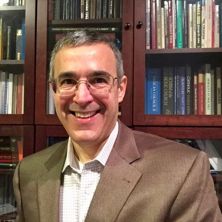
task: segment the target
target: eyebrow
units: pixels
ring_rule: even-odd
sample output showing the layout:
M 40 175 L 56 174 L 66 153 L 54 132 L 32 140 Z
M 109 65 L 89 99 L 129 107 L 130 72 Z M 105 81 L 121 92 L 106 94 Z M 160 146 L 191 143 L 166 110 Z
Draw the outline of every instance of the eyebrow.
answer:
M 69 71 L 71 72 L 63 72 L 58 75 L 57 79 L 60 80 L 66 78 L 73 78 L 78 79 L 79 77 L 76 72 Z M 101 70 L 94 70 L 96 71 L 89 72 L 87 76 L 85 77 L 90 76 L 94 76 L 107 75 L 111 75 L 111 74 L 105 71 Z

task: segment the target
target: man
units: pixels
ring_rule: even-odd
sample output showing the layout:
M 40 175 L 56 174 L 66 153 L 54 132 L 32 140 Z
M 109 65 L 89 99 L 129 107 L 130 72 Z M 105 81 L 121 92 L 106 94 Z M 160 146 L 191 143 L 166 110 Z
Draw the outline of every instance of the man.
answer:
M 183 145 L 152 135 L 130 130 L 118 120 L 118 105 L 123 100 L 126 89 L 127 78 L 124 74 L 121 54 L 114 44 L 101 35 L 91 32 L 81 31 L 68 35 L 57 43 L 52 53 L 50 67 L 50 75 L 57 115 L 69 135 L 68 141 L 62 142 L 26 158 L 18 164 L 14 178 L 14 188 L 18 206 L 18 214 L 17 221 L 38 222 L 67 222 L 71 221 L 106 222 L 116 221 L 121 222 L 162 222 L 166 221 L 175 222 L 221 222 L 222 218 L 209 169 L 208 157 L 203 153 Z

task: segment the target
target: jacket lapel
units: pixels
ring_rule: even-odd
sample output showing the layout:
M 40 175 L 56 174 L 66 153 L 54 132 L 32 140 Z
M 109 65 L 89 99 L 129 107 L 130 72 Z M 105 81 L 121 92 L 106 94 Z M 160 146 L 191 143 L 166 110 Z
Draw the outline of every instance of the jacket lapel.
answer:
M 119 134 L 116 141 L 107 163 L 101 176 L 101 178 L 92 201 L 86 218 L 86 222 L 97 221 L 115 221 L 116 218 L 127 199 L 133 189 L 141 176 L 141 173 L 130 164 L 141 157 L 136 147 L 136 145 L 132 131 L 131 131 L 120 124 L 120 129 Z
M 40 221 L 42 222 L 46 222 L 51 221 L 55 222 L 59 221 L 59 198 L 60 180 L 62 168 L 65 160 L 66 151 L 67 143 L 62 143 L 57 148 L 55 147 L 56 151 L 54 153 L 45 164 L 46 170 L 42 177 L 38 179 L 38 196 L 40 216 Z

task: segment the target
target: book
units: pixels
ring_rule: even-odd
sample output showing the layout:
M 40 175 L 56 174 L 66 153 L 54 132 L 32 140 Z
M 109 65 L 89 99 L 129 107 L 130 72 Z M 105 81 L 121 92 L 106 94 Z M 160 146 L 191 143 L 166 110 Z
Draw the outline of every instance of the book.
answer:
M 148 69 L 147 70 L 146 83 L 145 90 L 146 92 L 145 101 L 146 99 L 145 104 L 147 104 L 145 112 L 148 114 L 160 114 L 161 112 L 161 103 L 160 98 L 161 100 L 161 69 L 159 68 L 150 68 Z
M 201 48 L 201 1 L 199 0 L 196 3 L 196 48 Z
M 179 48 L 183 48 L 183 0 L 176 0 L 176 47 Z
M 176 84 L 176 114 L 179 115 L 185 115 L 186 113 L 186 106 L 185 101 L 186 97 L 185 90 L 186 82 L 185 84 L 186 79 L 186 75 L 185 66 L 178 66 L 175 68 Z
M 205 0 L 202 0 L 201 3 L 201 48 L 205 48 L 206 46 L 206 13 L 205 8 L 206 8 L 205 4 Z
M 13 103 L 12 105 L 13 97 L 13 75 L 12 73 L 8 73 L 7 75 L 7 79 L 6 84 L 7 84 L 6 99 L 6 104 L 7 110 L 6 114 L 12 114 L 12 107 Z
M 96 3 L 96 19 L 101 19 L 102 17 L 102 0 L 97 0 Z
M 24 72 L 23 74 L 19 74 L 18 77 L 17 95 L 16 102 L 17 100 L 16 113 L 17 114 L 23 114 L 24 112 Z
M 151 11 L 151 47 L 152 49 L 156 49 L 157 47 L 157 29 L 156 14 L 156 0 L 151 0 L 151 7 L 150 5 Z
M 168 48 L 171 49 L 174 47 L 174 31 L 173 16 L 174 18 L 173 9 L 173 0 L 168 0 L 168 38 L 169 36 L 168 43 Z
M 211 80 L 212 82 L 211 69 L 210 64 L 205 64 L 204 67 L 205 85 L 205 91 L 204 89 L 205 95 L 205 113 L 206 115 L 210 115 L 212 114 L 211 111 L 212 102 L 211 101 L 212 97 L 211 93 L 212 95 Z
M 22 59 L 21 55 L 22 51 L 22 29 L 17 29 L 16 34 L 16 58 L 17 60 L 21 60 Z
M 221 92 L 222 94 L 221 87 L 222 87 L 221 84 L 222 84 L 221 80 L 222 76 L 221 75 L 221 67 L 216 67 L 216 113 L 217 115 L 221 115 L 222 114 L 221 109 L 222 108 L 221 105 L 222 96 Z
M 193 114 L 193 100 L 192 89 L 193 89 L 192 85 L 193 85 L 192 81 L 193 79 L 191 67 L 190 65 L 186 65 L 186 74 L 185 93 L 186 109 L 186 115 L 190 115 Z
M 4 59 L 3 58 L 3 19 L 0 15 L 0 60 Z
M 203 71 L 200 69 L 197 75 L 197 114 L 200 115 L 204 115 L 205 113 L 205 84 L 204 80 L 205 80 Z
M 0 109 L 0 114 L 6 114 L 6 109 L 7 93 L 7 73 L 5 72 L 1 72 L 0 78 L 1 86 L 0 91 L 1 89 L 1 95 L 0 93 L 1 100 L 0 98 L 1 103 L 0 106 L 1 104 Z
M 193 4 L 190 4 L 189 2 L 188 7 L 188 48 L 193 48 L 193 12 L 191 11 L 193 11 L 192 7 L 193 9 Z
M 166 67 L 163 67 L 162 87 L 162 114 L 166 115 L 170 115 L 174 114 L 174 68 L 169 66 L 164 66 Z
M 197 100 L 198 96 L 198 73 L 196 72 L 194 72 L 193 81 L 193 90 L 194 88 L 193 93 L 193 108 L 194 106 L 193 110 L 193 114 L 196 115 L 198 114 L 198 98 Z
M 146 0 L 146 48 L 147 50 L 151 48 L 151 30 L 150 28 L 151 24 L 151 20 L 150 15 L 151 17 L 150 0 Z

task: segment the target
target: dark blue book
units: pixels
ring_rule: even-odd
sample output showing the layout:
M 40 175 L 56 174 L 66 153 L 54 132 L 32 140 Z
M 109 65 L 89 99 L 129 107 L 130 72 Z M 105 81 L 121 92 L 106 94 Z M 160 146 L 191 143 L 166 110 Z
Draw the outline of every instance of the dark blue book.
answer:
M 148 68 L 146 72 L 145 91 L 146 92 L 145 97 L 145 113 L 148 114 L 157 115 L 161 113 L 161 69 L 159 68 Z
M 174 114 L 181 115 L 185 115 L 186 113 L 186 95 L 185 91 L 186 85 L 186 70 L 185 66 L 180 66 L 176 67 L 175 76 L 176 74 L 176 113 Z

